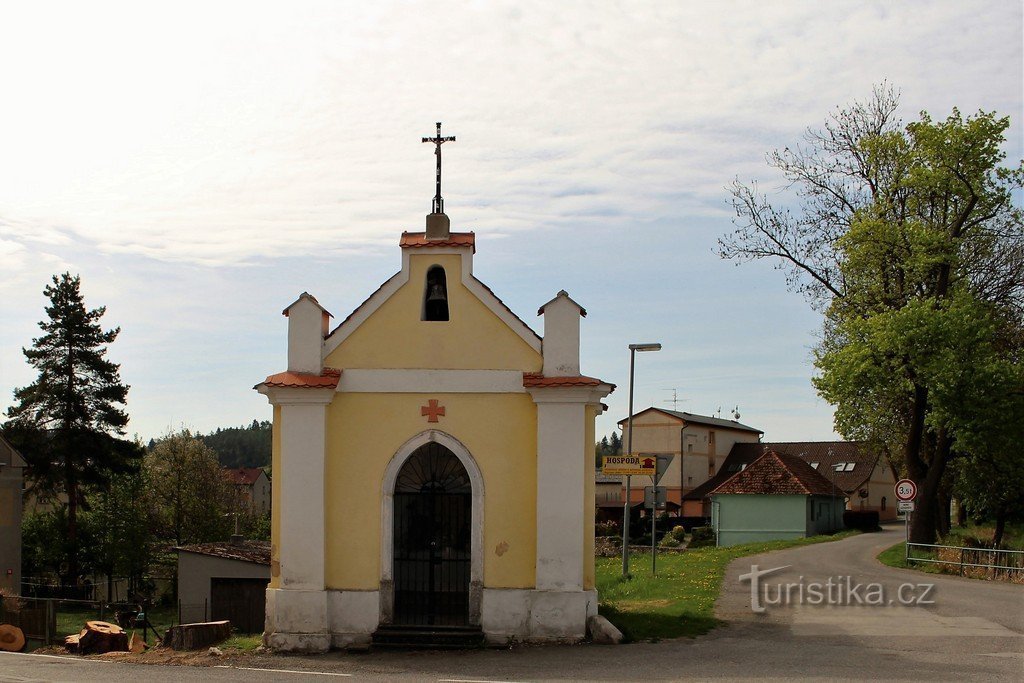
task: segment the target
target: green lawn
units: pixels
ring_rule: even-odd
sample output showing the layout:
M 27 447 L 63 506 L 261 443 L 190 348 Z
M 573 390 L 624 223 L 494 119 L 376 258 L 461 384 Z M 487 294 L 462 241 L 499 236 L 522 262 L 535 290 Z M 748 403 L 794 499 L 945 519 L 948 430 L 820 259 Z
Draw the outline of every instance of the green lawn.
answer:
M 1018 580 L 1021 572 L 995 575 L 985 569 L 968 567 L 962 571 L 957 562 L 957 551 L 949 549 L 928 549 L 914 548 L 914 557 L 949 560 L 951 564 L 943 564 L 920 562 L 906 563 L 904 542 L 901 541 L 880 553 L 877 558 L 881 563 L 891 567 L 912 569 L 927 573 L 959 574 L 967 577 L 983 579 L 998 578 Z M 941 545 L 958 546 L 972 546 L 975 541 L 990 542 L 993 536 L 994 528 L 992 524 L 970 524 L 963 527 L 953 527 L 947 535 L 936 543 Z M 1024 524 L 1007 524 L 1001 548 L 1011 550 L 1024 550 Z
M 650 555 L 636 555 L 631 559 L 632 579 L 624 580 L 621 575 L 621 558 L 597 558 L 597 587 L 600 597 L 599 612 L 622 631 L 627 640 L 633 641 L 696 636 L 706 633 L 720 624 L 714 616 L 714 604 L 719 594 L 726 567 L 730 561 L 739 557 L 788 548 L 836 540 L 860 533 L 855 531 L 844 531 L 831 536 L 819 536 L 794 540 L 747 544 L 725 548 L 702 548 L 658 555 L 658 576 L 650 576 Z

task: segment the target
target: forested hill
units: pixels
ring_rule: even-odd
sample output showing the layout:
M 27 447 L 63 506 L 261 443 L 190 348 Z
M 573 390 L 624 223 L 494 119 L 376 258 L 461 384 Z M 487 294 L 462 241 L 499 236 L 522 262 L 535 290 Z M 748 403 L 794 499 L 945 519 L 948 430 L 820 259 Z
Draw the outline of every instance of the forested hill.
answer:
M 205 443 L 217 452 L 220 463 L 226 467 L 265 467 L 271 464 L 271 443 L 272 425 L 270 421 L 260 421 L 254 420 L 249 426 L 225 428 L 218 428 L 215 432 L 199 436 Z

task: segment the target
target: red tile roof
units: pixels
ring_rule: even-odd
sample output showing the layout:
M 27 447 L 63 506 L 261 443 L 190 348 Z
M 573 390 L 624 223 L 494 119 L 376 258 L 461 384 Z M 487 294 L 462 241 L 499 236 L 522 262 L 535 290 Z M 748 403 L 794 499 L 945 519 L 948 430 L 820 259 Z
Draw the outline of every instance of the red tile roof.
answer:
M 711 492 L 713 494 L 764 494 L 787 495 L 842 495 L 842 491 L 835 487 L 805 461 L 796 456 L 769 450 L 745 468 L 728 479 Z
M 263 472 L 263 468 L 253 467 L 243 467 L 239 468 L 225 468 L 223 471 L 224 477 L 231 483 L 238 485 L 253 485 Z
M 523 383 L 524 387 L 560 387 L 583 386 L 598 386 L 604 384 L 610 385 L 614 391 L 615 386 L 596 378 L 585 376 L 557 376 L 547 377 L 540 373 L 523 372 Z
M 450 233 L 449 238 L 445 240 L 427 240 L 424 232 L 403 232 L 400 242 L 401 248 L 448 247 L 472 247 L 475 254 L 475 233 L 471 232 L 465 233 Z
M 301 388 L 336 388 L 342 371 L 334 368 L 324 368 L 323 372 L 319 375 L 308 373 L 283 372 L 268 376 L 264 382 L 257 386 Z

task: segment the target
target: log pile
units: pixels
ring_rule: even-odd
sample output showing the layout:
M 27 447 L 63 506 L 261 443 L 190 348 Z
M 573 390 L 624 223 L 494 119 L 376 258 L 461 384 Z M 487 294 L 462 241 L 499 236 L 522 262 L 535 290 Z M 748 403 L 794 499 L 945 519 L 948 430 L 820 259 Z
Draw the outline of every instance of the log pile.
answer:
M 112 651 L 128 651 L 128 634 L 118 625 L 101 621 L 87 621 L 85 626 L 79 634 L 72 635 L 65 637 L 65 647 L 71 652 L 82 654 L 100 654 Z
M 231 626 L 229 621 L 209 622 L 185 624 L 169 627 L 162 641 L 163 645 L 175 650 L 193 650 L 205 648 L 227 639 L 231 634 Z

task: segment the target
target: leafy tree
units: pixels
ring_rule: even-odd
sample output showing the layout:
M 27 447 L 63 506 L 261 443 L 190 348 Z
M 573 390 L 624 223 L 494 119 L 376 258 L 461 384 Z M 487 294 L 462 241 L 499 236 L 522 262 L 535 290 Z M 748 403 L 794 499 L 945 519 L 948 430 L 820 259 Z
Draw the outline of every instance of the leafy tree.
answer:
M 146 454 L 145 462 L 162 537 L 173 540 L 176 545 L 226 539 L 232 532 L 233 522 L 228 516 L 233 510 L 234 495 L 213 450 L 186 429 L 164 437 Z
M 809 131 L 803 145 L 769 154 L 768 160 L 795 190 L 798 206 L 773 205 L 754 187 L 735 182 L 731 190 L 738 230 L 720 241 L 720 255 L 741 260 L 771 258 L 786 270 L 789 284 L 826 315 L 822 339 L 816 351 L 816 388 L 836 409 L 836 429 L 847 438 L 871 441 L 918 484 L 920 492 L 911 532 L 912 542 L 932 542 L 941 520 L 939 492 L 948 461 L 969 446 L 967 436 L 987 408 L 984 377 L 992 367 L 1011 372 L 1016 361 L 1003 342 L 1019 324 L 1024 306 L 1024 241 L 1020 208 L 1014 205 L 1012 191 L 1021 187 L 1024 170 L 1003 168 L 1002 142 L 1010 120 L 984 112 L 964 118 L 956 109 L 942 122 L 925 115 L 904 127 L 895 117 L 899 97 L 882 86 L 870 101 L 838 111 L 821 131 Z
M 29 476 L 40 491 L 53 494 L 63 491 L 67 496 L 66 560 L 63 565 L 71 581 L 79 575 L 81 547 L 78 524 L 78 510 L 85 491 L 92 487 L 107 485 L 114 474 L 137 468 L 139 453 L 134 444 L 116 437 L 123 435 L 128 418 L 123 408 L 129 388 L 120 381 L 118 365 L 106 359 L 107 346 L 117 338 L 119 327 L 104 332 L 98 323 L 106 308 L 87 310 L 81 293 L 79 277 L 64 273 L 43 289 L 51 304 L 46 307 L 47 320 L 38 323 L 44 334 L 33 341 L 32 348 L 22 350 L 28 361 L 39 373 L 35 382 L 15 391 L 16 405 L 8 409 L 4 432 L 25 456 L 29 464 Z
M 143 468 L 139 472 L 120 474 L 113 477 L 107 489 L 91 496 L 91 509 L 87 514 L 89 525 L 93 532 L 94 542 L 89 552 L 95 570 L 107 576 L 107 595 L 111 597 L 114 576 L 128 577 L 129 594 L 136 594 L 144 576 L 148 574 L 153 555 L 156 517 L 151 494 L 148 469 Z

